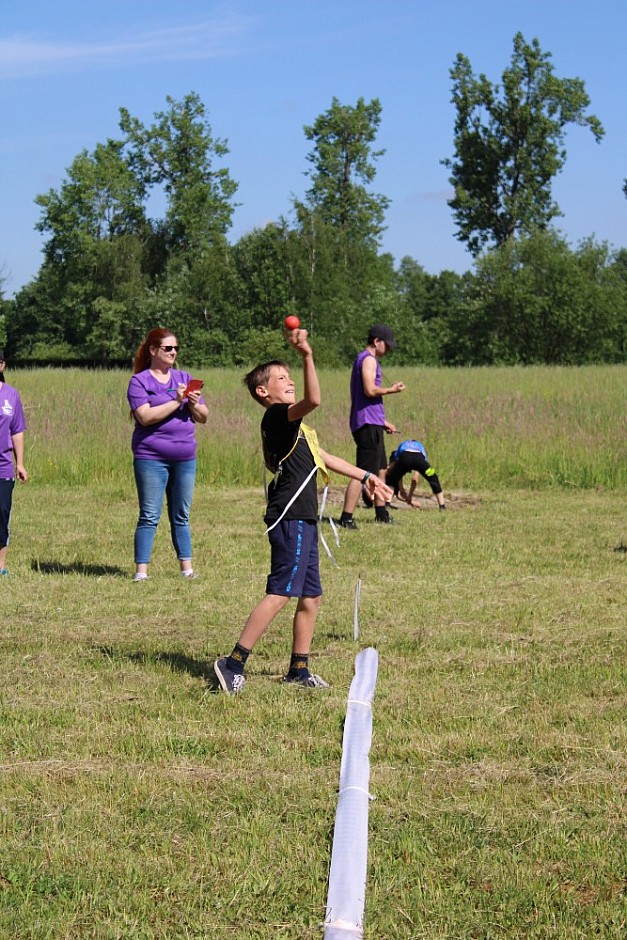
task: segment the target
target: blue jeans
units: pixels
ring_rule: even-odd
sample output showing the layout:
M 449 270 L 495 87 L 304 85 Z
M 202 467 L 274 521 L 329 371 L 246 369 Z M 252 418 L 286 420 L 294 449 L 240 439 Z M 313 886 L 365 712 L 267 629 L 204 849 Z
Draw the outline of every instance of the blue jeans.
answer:
M 168 513 L 172 542 L 179 560 L 191 560 L 192 550 L 189 516 L 195 482 L 196 460 L 179 461 L 155 459 L 134 459 L 134 471 L 139 503 L 139 516 L 135 533 L 134 544 L 135 564 L 149 564 L 155 533 L 161 516 L 164 494 L 167 500 Z

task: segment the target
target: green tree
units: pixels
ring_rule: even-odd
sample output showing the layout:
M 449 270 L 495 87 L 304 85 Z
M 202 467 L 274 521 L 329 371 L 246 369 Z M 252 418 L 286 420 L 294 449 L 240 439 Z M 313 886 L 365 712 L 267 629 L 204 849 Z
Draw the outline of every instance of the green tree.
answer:
M 120 141 L 110 140 L 105 144 L 98 144 L 92 154 L 83 151 L 75 157 L 60 188 L 36 197 L 35 202 L 43 209 L 36 228 L 48 238 L 44 250 L 46 260 L 72 270 L 81 276 L 89 276 L 95 265 L 98 245 L 122 235 L 145 236 L 147 227 L 144 209 L 146 190 L 144 183 L 129 167 L 122 154 L 124 144 Z
M 4 284 L 6 279 L 2 268 L 0 268 L 0 348 L 4 348 L 7 340 L 6 321 L 11 305 L 4 297 Z
M 120 357 L 120 338 L 127 333 L 129 320 L 149 281 L 154 233 L 145 215 L 146 187 L 125 160 L 122 141 L 108 140 L 106 144 L 98 144 L 92 153 L 81 151 L 67 170 L 67 177 L 58 189 L 36 197 L 36 203 L 43 209 L 36 227 L 47 237 L 44 248 L 44 262 L 32 290 L 25 291 L 16 306 L 18 324 L 24 316 L 30 325 L 29 335 L 19 341 L 33 353 L 34 343 L 50 358 L 86 355 L 92 358 L 95 349 L 102 349 L 104 358 L 110 358 L 100 341 L 93 343 L 91 336 L 103 336 L 111 325 L 112 311 L 116 312 L 115 328 L 111 334 L 112 347 L 117 345 Z M 108 311 L 105 324 L 99 322 L 105 307 Z
M 155 122 L 147 128 L 125 109 L 120 109 L 120 126 L 125 135 L 130 165 L 146 187 L 162 187 L 168 201 L 164 229 L 168 253 L 183 254 L 189 264 L 206 249 L 224 239 L 229 228 L 234 207 L 232 200 L 238 186 L 231 178 L 227 168 L 214 168 L 214 161 L 229 153 L 226 142 L 214 137 L 206 115 L 205 107 L 196 93 L 192 92 L 179 101 L 167 96 L 168 110 L 154 114 Z
M 475 76 L 468 58 L 460 53 L 450 73 L 453 81 L 453 103 L 456 109 L 454 158 L 441 161 L 451 170 L 450 182 L 456 191 L 450 203 L 458 227 L 457 236 L 475 256 L 487 244 L 501 245 L 512 240 L 518 234 L 529 234 L 539 228 L 544 228 L 561 212 L 551 196 L 551 181 L 564 165 L 566 158 L 564 143 L 567 126 L 573 123 L 590 128 L 598 143 L 605 132 L 598 118 L 585 112 L 590 103 L 582 79 L 556 78 L 548 53 L 543 53 L 536 38 L 529 45 L 520 33 L 516 33 L 511 64 L 502 74 L 502 88 L 491 83 L 483 73 Z
M 240 325 L 248 329 L 274 328 L 281 331 L 283 317 L 292 309 L 298 309 L 300 305 L 295 296 L 295 278 L 291 261 L 290 242 L 293 236 L 284 220 L 277 223 L 268 224 L 262 229 L 256 229 L 242 237 L 232 249 L 232 259 L 239 276 L 241 313 Z
M 154 325 L 156 315 L 175 308 L 177 330 L 199 348 L 206 349 L 205 299 L 189 292 L 206 282 L 206 263 L 216 271 L 228 267 L 228 247 L 225 236 L 232 214 L 230 199 L 236 188 L 226 169 L 213 171 L 212 160 L 227 153 L 224 143 L 214 140 L 199 98 L 191 93 L 181 103 L 168 98 L 169 110 L 155 115 L 155 123 L 147 129 L 121 108 L 120 125 L 124 138 L 97 145 L 93 152 L 82 151 L 72 162 L 62 186 L 36 198 L 43 211 L 37 226 L 46 237 L 44 262 L 35 284 L 29 286 L 15 305 L 19 341 L 24 351 L 48 349 L 48 358 L 67 357 L 69 352 L 107 361 L 127 343 L 132 347 L 145 326 Z M 168 204 L 164 218 L 149 221 L 145 212 L 148 198 L 162 191 Z M 214 306 L 223 302 L 214 292 Z M 198 276 L 187 276 L 197 266 Z
M 415 319 L 424 320 L 427 316 L 430 277 L 422 266 L 415 260 L 409 256 L 404 256 L 401 260 L 396 275 L 396 287 L 402 298 L 406 309 Z
M 613 262 L 613 266 L 617 274 L 627 283 L 627 248 L 621 248 L 616 253 Z
M 304 201 L 294 200 L 297 238 L 290 255 L 291 269 L 297 274 L 293 291 L 296 303 L 316 341 L 319 362 L 338 365 L 351 358 L 363 342 L 363 318 L 368 307 L 376 306 L 393 281 L 393 267 L 388 257 L 378 257 L 379 241 L 389 200 L 384 196 L 371 193 L 369 187 L 376 175 L 375 162 L 385 151 L 372 149 L 381 120 L 381 105 L 377 98 L 367 103 L 361 97 L 355 107 L 342 105 L 333 97 L 331 108 L 303 130 L 314 146 L 307 159 L 313 168 L 306 173 L 311 182 Z
M 307 158 L 314 168 L 306 173 L 313 183 L 307 193 L 308 207 L 322 222 L 335 228 L 350 242 L 367 244 L 375 248 L 383 228 L 384 215 L 390 201 L 384 196 L 370 193 L 368 189 L 376 174 L 374 163 L 385 151 L 371 149 L 381 121 L 381 105 L 377 98 L 367 103 L 360 97 L 355 107 L 342 105 L 334 96 L 330 110 L 317 117 L 313 125 L 304 127 L 306 138 L 314 143 L 314 148 Z
M 454 364 L 575 364 L 622 361 L 627 320 L 627 286 L 607 245 L 586 241 L 574 252 L 554 230 L 536 232 L 487 252 L 478 260 L 474 276 L 468 280 L 463 301 L 450 320 L 451 334 L 444 360 Z
M 44 263 L 35 279 L 18 291 L 12 303 L 11 315 L 7 323 L 8 343 L 15 359 L 63 360 L 78 356 L 84 339 L 89 301 L 86 288 L 81 283 L 64 281 L 62 270 L 49 263 Z
M 405 362 L 419 362 L 432 365 L 440 363 L 443 348 L 449 340 L 448 320 L 454 310 L 459 307 L 463 296 L 464 277 L 450 271 L 444 271 L 437 275 L 429 275 L 420 264 L 410 257 L 403 257 L 396 274 L 396 285 L 402 301 L 401 323 L 399 335 L 400 354 Z

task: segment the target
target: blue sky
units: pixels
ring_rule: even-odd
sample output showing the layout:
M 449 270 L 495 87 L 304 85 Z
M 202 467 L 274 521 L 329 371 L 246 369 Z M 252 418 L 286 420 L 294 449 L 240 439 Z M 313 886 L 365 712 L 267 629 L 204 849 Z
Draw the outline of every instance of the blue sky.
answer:
M 33 229 L 40 214 L 33 197 L 60 186 L 75 155 L 117 135 L 120 106 L 147 124 L 165 107 L 167 94 L 178 100 L 193 90 L 203 99 L 214 135 L 228 142 L 230 152 L 223 162 L 239 185 L 230 240 L 290 212 L 292 196 L 302 198 L 307 187 L 307 155 L 311 148 L 302 129 L 330 107 L 333 96 L 346 105 L 378 97 L 382 105 L 382 121 L 375 147 L 384 148 L 373 189 L 391 199 L 382 247 L 398 260 L 409 254 L 430 273 L 471 268 L 471 259 L 454 235 L 447 170 L 439 161 L 452 155 L 454 118 L 449 71 L 459 51 L 468 56 L 474 70 L 497 82 L 510 61 L 514 34 L 520 30 L 528 41 L 535 37 L 551 58 L 557 76 L 583 78 L 592 103 L 590 110 L 602 120 L 607 136 L 597 145 L 590 130 L 573 126 L 567 134 L 567 163 L 552 191 L 565 216 L 556 223 L 573 246 L 591 234 L 615 248 L 627 247 L 627 201 L 621 191 L 627 172 L 627 55 L 627 2 L 623 0 L 338 0 L 237 0 L 221 3 L 204 0 L 112 0 L 99 4 L 76 0 L 25 0 L 10 4 L 4 0 L 0 26 L 0 104 L 2 119 L 0 146 L 0 271 L 8 297 L 35 276 L 41 262 L 42 236 Z

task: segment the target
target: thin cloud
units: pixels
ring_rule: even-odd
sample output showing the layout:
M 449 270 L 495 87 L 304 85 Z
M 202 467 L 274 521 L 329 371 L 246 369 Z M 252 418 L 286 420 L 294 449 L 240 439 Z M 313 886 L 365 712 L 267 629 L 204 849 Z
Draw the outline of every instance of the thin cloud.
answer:
M 442 203 L 447 202 L 453 198 L 456 191 L 452 188 L 443 190 L 416 192 L 408 194 L 404 200 L 405 203 L 422 203 L 426 202 L 437 203 Z
M 254 19 L 228 16 L 178 26 L 174 26 L 137 34 L 126 39 L 95 42 L 66 42 L 46 41 L 30 35 L 17 35 L 0 39 L 0 76 L 7 78 L 114 67 L 121 62 L 138 64 L 155 61 L 186 61 L 214 58 L 242 53 L 242 41 L 249 32 Z

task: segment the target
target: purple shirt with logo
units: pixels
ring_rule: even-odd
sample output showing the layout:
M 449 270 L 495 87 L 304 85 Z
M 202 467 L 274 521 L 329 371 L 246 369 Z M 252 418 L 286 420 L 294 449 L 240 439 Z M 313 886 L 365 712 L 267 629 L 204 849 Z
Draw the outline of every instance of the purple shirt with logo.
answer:
M 13 451 L 12 436 L 26 430 L 26 425 L 21 400 L 16 389 L 4 382 L 0 387 L 0 479 L 13 479 L 15 475 Z
M 368 397 L 364 392 L 362 376 L 362 367 L 364 360 L 372 354 L 367 350 L 363 350 L 355 359 L 353 364 L 350 383 L 351 404 L 350 419 L 351 433 L 368 424 L 381 426 L 385 426 L 385 416 L 382 396 Z M 376 363 L 375 385 L 381 387 L 381 368 L 378 360 L 374 356 Z
M 135 418 L 135 427 L 132 438 L 132 450 L 135 458 L 185 461 L 195 459 L 196 453 L 195 423 L 185 400 L 172 415 L 153 425 L 143 426 Z M 188 383 L 190 376 L 187 372 L 171 369 L 168 383 L 160 383 L 147 368 L 130 379 L 127 396 L 132 411 L 144 404 L 154 407 L 173 400 L 176 396 L 176 386 L 180 383 Z

